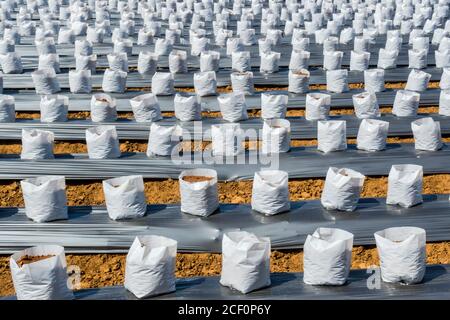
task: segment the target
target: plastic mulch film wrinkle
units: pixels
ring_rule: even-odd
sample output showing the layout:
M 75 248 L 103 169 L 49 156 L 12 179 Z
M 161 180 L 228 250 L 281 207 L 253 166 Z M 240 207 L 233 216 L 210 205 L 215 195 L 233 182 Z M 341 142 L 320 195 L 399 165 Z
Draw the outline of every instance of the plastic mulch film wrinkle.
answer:
M 325 210 L 318 201 L 290 202 L 290 211 L 273 216 L 266 216 L 252 210 L 250 205 L 222 204 L 217 212 L 206 218 L 181 213 L 179 205 L 148 205 L 147 213 L 144 217 L 119 221 L 110 220 L 105 207 L 69 207 L 68 220 L 43 223 L 34 223 L 29 221 L 23 208 L 0 208 L 0 254 L 11 253 L 31 245 L 50 244 L 58 244 L 65 247 L 66 252 L 88 253 L 115 252 L 127 252 L 136 236 L 155 234 L 172 238 L 178 242 L 178 250 L 184 252 L 220 252 L 222 233 L 240 230 L 253 233 L 260 237 L 271 237 L 272 250 L 302 248 L 308 234 L 313 234 L 318 227 L 329 228 L 338 228 L 354 234 L 354 245 L 375 245 L 374 233 L 386 227 L 386 223 L 393 227 L 409 226 L 427 229 L 427 242 L 450 241 L 450 224 L 448 195 L 423 195 L 424 203 L 408 208 L 402 208 L 402 214 L 398 214 L 398 207 L 385 204 L 385 199 L 368 198 L 359 200 L 356 210 L 352 213 Z M 61 232 L 68 235 L 60 238 Z

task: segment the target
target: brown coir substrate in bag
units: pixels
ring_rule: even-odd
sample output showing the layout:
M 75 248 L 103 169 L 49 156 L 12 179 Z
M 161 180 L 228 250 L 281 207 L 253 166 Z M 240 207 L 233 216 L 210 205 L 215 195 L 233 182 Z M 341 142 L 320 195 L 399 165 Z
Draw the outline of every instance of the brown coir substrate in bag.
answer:
M 17 261 L 17 264 L 21 267 L 26 264 L 30 264 L 39 261 L 44 260 L 55 256 L 53 255 L 46 255 L 34 256 L 26 255 L 22 257 Z
M 198 182 L 202 182 L 209 181 L 213 179 L 213 177 L 207 176 L 184 176 L 182 179 L 187 182 L 193 183 Z

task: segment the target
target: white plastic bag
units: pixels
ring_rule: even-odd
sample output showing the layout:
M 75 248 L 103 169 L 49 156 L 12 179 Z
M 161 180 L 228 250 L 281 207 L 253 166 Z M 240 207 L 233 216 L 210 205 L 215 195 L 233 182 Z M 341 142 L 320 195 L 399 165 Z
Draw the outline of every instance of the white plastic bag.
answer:
M 66 269 L 66 261 L 63 247 L 55 245 L 42 245 L 33 247 L 17 252 L 10 257 L 10 269 L 16 295 L 18 300 L 70 300 L 74 298 L 72 291 L 68 287 L 68 277 Z M 45 259 L 24 265 L 21 268 L 18 263 L 23 256 L 51 256 Z
M 323 68 L 326 70 L 337 70 L 341 69 L 343 55 L 343 51 L 326 51 L 328 52 L 324 52 L 323 57 L 324 57 L 323 64 Z
M 185 95 L 176 93 L 174 100 L 174 109 L 176 118 L 181 121 L 197 121 L 202 119 L 201 110 L 201 106 L 196 95 Z
M 361 150 L 370 151 L 380 151 L 386 149 L 386 141 L 389 128 L 389 122 L 375 119 L 363 119 L 360 124 L 357 136 L 357 148 Z
M 224 123 L 226 124 L 212 125 L 211 128 L 212 152 L 213 156 L 236 156 L 239 154 L 243 153 L 244 149 L 243 144 L 244 140 L 244 136 L 243 131 L 240 127 L 239 123 Z
M 332 70 L 326 71 L 326 85 L 327 91 L 338 93 L 349 91 L 348 82 L 348 71 L 345 69 L 341 69 L 337 70 Z
M 130 99 L 130 105 L 131 105 L 134 117 L 137 122 L 152 122 L 161 120 L 162 118 L 160 107 L 156 96 L 151 93 L 146 93 L 148 94 L 143 94 Z
M 303 279 L 304 283 L 311 285 L 342 285 L 346 283 L 350 271 L 352 254 L 353 241 L 354 235 L 344 230 L 335 228 L 326 228 L 322 227 L 315 230 L 313 234 L 307 236 L 303 249 L 304 250 L 303 263 L 304 272 Z
M 104 37 L 105 33 L 103 29 L 99 28 L 92 27 L 88 27 L 86 33 L 86 40 L 94 44 L 95 43 L 103 43 L 104 41 Z
M 342 120 L 331 120 L 327 121 L 321 120 L 317 122 L 318 133 L 317 134 L 318 146 L 318 150 L 326 153 L 330 152 L 343 150 L 347 149 L 346 132 L 346 121 Z
M 433 53 L 435 53 L 435 64 L 437 68 L 446 68 L 450 67 L 450 50 L 443 51 L 443 52 L 437 50 Z
M 264 52 L 259 56 L 261 57 L 260 66 L 260 72 L 263 73 L 273 73 L 278 72 L 279 68 L 279 62 L 281 55 L 280 53 L 276 52 Z
M 378 60 L 377 67 L 381 69 L 391 69 L 396 68 L 397 64 L 397 60 L 399 53 L 399 51 L 395 50 L 389 50 L 381 48 L 380 48 L 378 56 Z
M 203 52 L 208 51 L 209 47 L 209 39 L 206 37 L 201 37 L 195 36 L 191 38 L 191 55 L 194 56 L 200 56 L 201 52 Z
M 8 74 L 21 74 L 23 71 L 23 69 L 21 57 L 17 52 L 10 52 L 12 53 L 0 54 L 0 62 L 2 69 L 3 73 Z
M 370 43 L 369 39 L 362 36 L 359 36 L 354 38 L 353 51 L 360 52 L 367 52 L 371 49 L 369 47 Z
M 200 72 L 217 71 L 215 72 L 219 71 L 220 57 L 220 52 L 216 51 L 205 51 L 200 54 Z
M 247 71 L 249 72 L 234 72 L 230 75 L 232 87 L 233 92 L 246 94 L 247 95 L 252 95 L 254 91 L 254 89 L 253 72 Z
M 412 39 L 412 49 L 417 51 L 421 50 L 425 50 L 427 53 L 429 50 L 429 38 L 427 37 L 414 37 L 416 38 Z
M 443 144 L 442 143 L 440 126 L 440 122 L 434 121 L 432 117 L 427 117 L 416 120 L 411 123 L 411 127 L 413 132 L 415 143 L 415 150 L 436 151 L 442 148 Z
M 244 93 L 232 93 L 228 94 L 223 94 L 217 97 L 220 110 L 222 117 L 225 121 L 232 122 L 236 122 L 248 119 L 247 108 L 245 97 Z
M 156 95 L 172 95 L 175 93 L 174 84 L 174 78 L 172 74 L 170 73 L 157 72 L 153 75 L 151 85 L 152 89 L 152 93 Z
M 321 201 L 322 206 L 328 210 L 353 211 L 356 209 L 365 178 L 365 176 L 358 172 L 347 168 L 343 168 L 339 169 L 335 167 L 330 167 L 327 173 L 324 187 L 322 192 Z
M 369 66 L 370 54 L 369 52 L 361 52 L 351 51 L 350 66 L 350 71 L 362 71 L 367 70 Z
M 226 54 L 229 56 L 231 56 L 233 52 L 243 51 L 244 49 L 244 47 L 240 39 L 238 38 L 231 38 L 231 37 L 226 40 Z
M 298 51 L 307 51 L 309 48 L 310 41 L 309 38 L 305 38 L 304 37 L 300 38 L 293 38 L 292 43 L 292 49 Z
M 392 37 L 387 39 L 385 44 L 385 48 L 384 49 L 388 51 L 396 51 L 400 52 L 402 45 L 403 40 L 402 39 L 399 35 L 398 37 Z
M 449 90 L 450 88 L 450 68 L 444 68 L 442 73 L 439 85 L 440 89 L 445 90 Z
M 319 93 L 310 93 L 306 95 L 305 108 L 305 116 L 306 120 L 324 120 L 328 117 L 330 109 L 331 103 L 331 97 L 329 94 Z
M 114 70 L 107 68 L 103 76 L 102 86 L 102 90 L 105 92 L 110 93 L 121 93 L 125 92 L 126 86 L 127 74 L 128 73 L 120 70 Z
M 94 54 L 89 56 L 77 55 L 75 56 L 76 70 L 90 70 L 92 75 L 96 73 L 97 55 Z
M 89 70 L 70 70 L 69 73 L 69 83 L 70 91 L 73 93 L 90 93 L 92 90 L 92 80 L 91 71 Z
M 68 117 L 69 97 L 62 95 L 42 95 L 40 102 L 40 122 L 62 122 L 67 121 Z
M 238 51 L 232 53 L 232 69 L 233 71 L 242 72 L 249 71 L 251 70 L 250 57 L 250 52 L 248 51 Z
M 154 51 L 157 56 L 162 56 L 169 55 L 173 48 L 173 44 L 172 41 L 165 39 L 161 38 L 157 38 L 155 42 Z
M 60 91 L 60 86 L 54 69 L 45 69 L 37 70 L 31 73 L 32 78 L 35 88 L 36 93 L 41 95 L 44 94 L 54 94 Z
M 375 93 L 384 91 L 385 90 L 385 86 L 384 77 L 385 71 L 382 69 L 370 69 L 364 71 L 364 79 L 365 89 L 366 91 Z
M 416 50 L 412 49 L 414 50 L 408 50 L 409 64 L 409 68 L 416 69 L 423 69 L 427 67 L 427 51 L 423 49 L 421 50 Z
M 281 118 L 285 118 L 287 110 L 288 99 L 288 95 L 281 94 L 261 93 L 261 118 L 266 119 Z
M 361 119 L 365 118 L 369 118 L 380 117 L 379 107 L 375 93 L 366 91 L 358 94 L 352 95 L 352 99 L 356 117 Z
M 411 91 L 403 90 L 398 90 L 395 97 L 392 112 L 395 116 L 401 117 L 416 116 L 420 100 L 420 93 Z
M 138 32 L 138 37 L 137 44 L 141 46 L 145 46 L 149 45 L 153 43 L 153 34 L 151 31 L 147 31 L 145 28 L 141 28 Z
M 14 96 L 0 94 L 0 123 L 15 122 L 15 100 Z
M 60 28 L 58 35 L 58 44 L 74 44 L 75 42 L 76 38 L 72 29 L 66 28 Z
M 108 65 L 109 63 L 109 69 L 113 70 L 117 70 L 121 71 L 128 72 L 129 68 L 128 67 L 128 58 L 126 54 L 127 53 L 111 53 L 107 55 Z
M 91 96 L 90 109 L 91 120 L 94 122 L 112 122 L 117 120 L 116 100 L 108 95 L 103 93 L 98 93 Z
M 89 159 L 106 159 L 117 158 L 121 155 L 118 137 L 115 126 L 99 126 L 86 129 L 86 142 L 88 153 Z
M 246 46 L 251 46 L 255 44 L 256 43 L 255 30 L 253 29 L 245 29 L 238 32 L 243 45 Z
M 200 97 L 208 96 L 216 94 L 217 86 L 216 74 L 215 71 L 207 71 L 209 72 L 204 72 L 194 73 L 194 77 L 193 78 L 195 93 Z
M 409 74 L 405 89 L 405 90 L 421 92 L 426 91 L 429 81 L 431 78 L 431 74 L 425 72 L 420 70 L 413 69 Z
M 130 55 L 132 54 L 133 42 L 132 40 L 128 39 L 118 39 L 118 40 L 114 42 L 113 51 L 115 53 L 126 53 L 124 54 Z
M 338 44 L 339 41 L 337 37 L 333 37 L 332 36 L 325 38 L 323 44 L 323 52 L 325 52 L 336 51 Z
M 21 186 L 25 207 L 25 212 L 28 218 L 39 223 L 58 220 L 68 219 L 67 201 L 65 187 L 65 177 L 61 176 L 39 176 L 41 177 L 26 179 L 21 181 Z
M 93 48 L 92 43 L 86 40 L 77 40 L 75 41 L 74 54 L 76 56 L 78 55 L 89 56 L 93 54 Z
M 181 204 L 181 211 L 187 213 L 198 216 L 206 217 L 212 214 L 219 208 L 219 204 L 217 182 L 217 171 L 210 169 L 193 169 L 182 171 L 179 177 Z
M 439 114 L 445 116 L 450 116 L 450 90 L 441 90 L 440 94 L 439 103 Z
M 39 55 L 52 54 L 56 54 L 56 48 L 54 40 L 52 37 L 44 37 L 43 39 L 35 40 L 35 42 L 36 50 Z
M 298 71 L 296 70 L 308 69 L 309 65 L 310 56 L 310 52 L 306 51 L 304 51 L 292 50 L 292 51 L 289 64 L 289 70 Z
M 33 160 L 50 159 L 54 158 L 53 152 L 54 136 L 53 132 L 36 129 L 22 129 L 22 143 L 21 160 Z
M 150 129 L 147 152 L 147 157 L 158 156 L 171 156 L 173 152 L 179 151 L 180 143 L 182 135 L 182 128 L 178 125 L 166 126 L 160 125 L 156 123 L 151 123 Z
M 144 191 L 144 186 L 143 177 L 139 175 L 132 176 L 126 176 L 105 180 L 102 183 L 106 206 L 109 217 L 113 220 L 128 219 L 141 217 L 145 215 L 147 207 L 147 203 Z
M 264 52 L 271 52 L 273 48 L 273 44 L 271 40 L 266 38 L 261 38 L 259 39 L 258 40 L 258 44 L 259 54 L 263 53 Z
M 38 69 L 54 69 L 55 73 L 60 73 L 60 68 L 59 55 L 57 54 L 41 54 L 43 55 L 39 55 L 38 62 Z
M 144 51 L 140 51 L 138 57 L 137 69 L 139 74 L 144 75 L 151 75 L 155 74 L 158 60 L 158 56 L 155 54 L 151 52 Z
M 288 77 L 288 91 L 293 93 L 300 94 L 307 93 L 309 90 L 309 86 L 310 74 L 308 70 L 304 69 L 299 69 L 295 70 L 289 70 Z
M 176 256 L 177 250 L 177 242 L 169 238 L 153 235 L 142 236 L 136 237 L 127 255 L 126 261 L 124 287 L 131 292 L 138 298 L 144 298 L 172 292 L 176 290 L 175 283 Z
M 169 55 L 168 61 L 169 65 L 169 71 L 172 73 L 187 73 L 188 69 L 187 62 L 187 53 L 186 51 L 178 50 L 173 50 Z
M 378 254 L 380 258 L 381 276 L 384 282 L 394 283 L 413 284 L 421 282 L 425 274 L 426 268 L 426 233 L 424 229 L 413 227 L 394 227 L 379 231 L 374 234 L 377 247 Z
M 418 165 L 406 164 L 402 165 L 393 165 L 390 170 L 388 178 L 388 186 L 386 203 L 392 205 L 399 205 L 408 208 L 423 202 L 422 194 L 423 176 L 423 167 Z
M 251 203 L 252 209 L 265 215 L 273 215 L 290 210 L 290 206 L 288 182 L 288 173 L 280 170 L 263 170 L 255 172 L 253 183 Z
M 271 246 L 269 238 L 258 237 L 251 233 L 242 231 L 236 232 L 229 232 L 223 235 L 222 244 L 222 269 L 220 281 L 221 285 L 226 286 L 239 291 L 245 294 L 258 289 L 271 285 L 270 274 L 270 254 Z
M 269 119 L 264 121 L 262 132 L 262 146 L 261 146 L 263 154 L 282 153 L 290 151 L 291 133 L 290 122 L 285 119 Z

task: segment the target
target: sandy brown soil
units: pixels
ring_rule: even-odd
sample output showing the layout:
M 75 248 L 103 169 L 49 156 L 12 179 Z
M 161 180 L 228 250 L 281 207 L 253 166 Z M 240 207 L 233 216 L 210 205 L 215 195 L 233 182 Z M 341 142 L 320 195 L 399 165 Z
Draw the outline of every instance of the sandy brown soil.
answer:
M 104 199 L 101 181 L 76 181 L 66 180 L 68 204 L 71 206 L 78 205 L 104 205 Z M 178 203 L 180 200 L 178 180 L 166 179 L 168 180 L 145 180 L 145 192 L 148 202 L 152 204 Z M 250 203 L 251 197 L 252 181 L 238 181 L 224 182 L 218 182 L 219 198 L 222 203 Z M 313 179 L 291 179 L 289 182 L 290 196 L 291 200 L 304 200 L 319 199 L 324 183 L 324 178 L 315 178 Z M 23 207 L 23 201 L 19 181 L 0 181 L 0 207 Z M 429 194 L 450 193 L 450 174 L 440 174 L 436 175 L 424 175 L 423 190 L 424 194 Z M 363 190 L 362 197 L 385 197 L 387 190 L 387 177 L 367 177 L 365 181 Z

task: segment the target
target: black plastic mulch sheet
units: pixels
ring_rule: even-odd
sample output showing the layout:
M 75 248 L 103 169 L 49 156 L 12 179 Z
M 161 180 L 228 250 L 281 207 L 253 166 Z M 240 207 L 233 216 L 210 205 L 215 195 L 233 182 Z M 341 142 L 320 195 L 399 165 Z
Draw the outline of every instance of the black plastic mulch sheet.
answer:
M 101 125 L 114 125 L 118 133 L 119 139 L 148 140 L 150 128 L 150 123 L 135 122 L 131 120 L 119 119 L 115 122 L 103 123 L 93 122 L 89 120 L 70 120 L 66 122 L 43 123 L 38 120 L 18 119 L 13 123 L 0 123 L 0 138 L 4 140 L 20 140 L 22 136 L 22 129 L 39 129 L 52 131 L 55 135 L 55 140 L 85 140 L 85 130 L 89 128 Z M 430 117 L 440 122 L 441 134 L 450 134 L 450 117 L 441 116 L 437 114 L 425 114 L 415 117 L 397 117 L 390 114 L 384 114 L 379 120 L 389 121 L 389 136 L 412 136 L 411 122 L 423 117 Z M 211 137 L 210 130 L 212 125 L 228 123 L 218 118 L 205 118 L 201 121 L 195 122 L 181 122 L 173 118 L 165 118 L 157 123 L 160 125 L 167 126 L 178 124 L 189 132 L 192 140 L 201 140 L 210 141 Z M 288 117 L 291 127 L 291 139 L 313 139 L 317 138 L 317 121 L 309 121 L 299 117 Z M 331 116 L 328 120 L 346 120 L 347 137 L 356 137 L 362 120 L 353 115 L 343 115 L 341 116 Z M 263 125 L 263 120 L 260 118 L 251 118 L 251 119 L 239 122 L 240 126 L 244 130 L 252 129 L 257 131 L 260 138 Z
M 208 217 L 199 217 L 181 213 L 179 205 L 149 205 L 147 215 L 142 218 L 118 221 L 110 220 L 105 208 L 69 207 L 69 219 L 44 223 L 35 223 L 27 219 L 23 208 L 0 208 L 0 253 L 11 253 L 27 247 L 43 244 L 58 244 L 64 246 L 67 252 L 89 253 L 108 252 L 127 252 L 135 237 L 139 235 L 160 235 L 172 238 L 178 241 L 178 250 L 188 252 L 221 252 L 222 234 L 231 231 L 242 230 L 254 233 L 260 236 L 271 237 L 272 249 L 286 249 L 301 248 L 308 234 L 312 234 L 317 227 L 330 227 L 344 229 L 354 234 L 354 245 L 374 245 L 374 232 L 390 227 L 401 226 L 414 226 L 424 228 L 427 233 L 427 241 L 450 241 L 450 203 L 447 195 L 425 195 L 423 203 L 411 208 L 404 208 L 384 204 L 386 199 L 361 198 L 355 212 L 328 211 L 322 207 L 319 201 L 291 202 L 291 211 L 273 216 L 265 216 L 252 210 L 249 205 L 222 204 L 217 212 Z
M 288 86 L 288 68 L 280 68 L 279 72 L 268 74 L 259 73 L 259 69 L 252 70 L 254 76 L 253 80 L 255 85 L 264 86 Z M 3 88 L 8 89 L 32 89 L 35 87 L 31 76 L 31 72 L 27 72 L 23 74 L 3 74 Z M 136 71 L 128 73 L 126 84 L 126 88 L 143 88 L 151 86 L 151 76 L 142 76 Z M 385 82 L 406 82 L 412 69 L 405 67 L 401 67 L 394 69 L 385 70 Z M 193 73 L 185 74 L 174 74 L 174 83 L 175 87 L 193 87 Z M 319 68 L 314 68 L 310 70 L 310 84 L 326 84 L 326 71 Z M 231 85 L 230 74 L 232 70 L 221 70 L 216 73 L 217 82 L 217 86 L 226 86 Z M 364 82 L 364 74 L 360 71 L 348 71 L 348 83 L 360 83 Z M 434 67 L 427 67 L 424 71 L 431 74 L 431 81 L 439 81 L 442 74 L 442 69 Z M 103 72 L 99 72 L 96 74 L 92 75 L 92 86 L 95 88 L 102 88 Z M 69 88 L 69 80 L 68 73 L 56 75 L 61 88 Z
M 395 299 L 417 300 L 421 299 L 444 300 L 450 299 L 450 292 L 447 287 L 450 280 L 450 265 L 428 265 L 422 283 L 411 285 L 393 284 L 380 281 L 375 283 L 373 279 L 379 276 L 379 272 L 374 269 L 352 270 L 349 275 L 348 282 L 342 286 L 315 286 L 303 284 L 303 273 L 271 273 L 271 286 L 248 293 L 244 295 L 236 291 L 220 285 L 218 276 L 210 277 L 197 277 L 176 279 L 176 292 L 149 298 L 155 300 L 254 300 L 319 300 L 334 299 L 338 300 Z M 121 286 L 76 290 L 74 299 L 81 300 L 134 300 L 138 298 Z M 4 300 L 12 300 L 16 297 L 5 297 Z
M 25 90 L 5 90 L 4 94 L 12 95 L 15 99 L 15 107 L 16 111 L 40 111 L 39 105 L 41 97 L 33 91 Z M 331 95 L 331 108 L 348 107 L 353 107 L 352 96 L 353 95 L 363 92 L 363 90 L 357 89 L 353 89 L 343 93 L 330 93 L 324 90 L 310 91 L 317 92 L 327 93 Z M 93 94 L 72 94 L 66 90 L 60 93 L 69 97 L 69 111 L 90 111 L 90 101 Z M 116 99 L 117 107 L 117 111 L 132 111 L 129 100 L 139 95 L 149 92 L 139 91 L 128 91 L 122 94 L 115 93 L 109 94 Z M 305 109 L 305 104 L 306 94 L 293 94 L 286 91 L 278 90 L 276 91 L 265 91 L 266 93 L 275 94 L 287 94 L 289 98 L 288 101 L 288 109 Z M 439 101 L 440 89 L 429 89 L 421 93 L 420 100 L 420 105 L 425 106 L 438 105 Z M 383 92 L 376 93 L 377 99 L 380 106 L 392 106 L 396 95 L 396 90 L 388 89 Z M 219 105 L 217 100 L 217 96 L 209 96 L 199 98 L 203 111 L 220 111 Z M 157 96 L 161 111 L 174 111 L 174 95 L 170 96 Z M 261 109 L 261 92 L 256 92 L 252 95 L 246 96 L 246 103 L 249 109 Z
M 358 171 L 365 175 L 387 175 L 392 165 L 397 164 L 412 164 L 423 165 L 425 174 L 450 173 L 448 162 L 450 155 L 450 146 L 444 145 L 440 151 L 416 151 L 413 144 L 389 144 L 385 151 L 371 152 L 357 150 L 355 145 L 349 145 L 347 150 L 324 154 L 315 147 L 304 147 L 293 148 L 288 153 L 265 155 L 257 151 L 244 152 L 237 157 L 209 157 L 210 149 L 204 153 L 194 152 L 172 157 L 148 157 L 143 153 L 125 153 L 118 159 L 89 159 L 86 154 L 74 154 L 56 155 L 54 159 L 38 160 L 21 160 L 18 155 L 0 155 L 0 180 L 21 179 L 45 175 L 50 172 L 54 175 L 61 175 L 69 179 L 101 179 L 122 176 L 139 174 L 146 178 L 176 179 L 183 170 L 197 168 L 211 168 L 217 171 L 219 180 L 229 181 L 253 179 L 254 173 L 262 169 L 280 169 L 288 172 L 290 178 L 316 178 L 325 177 L 329 167 L 348 168 Z
M 14 95 L 16 111 L 39 111 L 40 96 L 33 91 L 23 90 L 5 90 L 4 94 Z M 90 111 L 90 102 L 93 94 L 75 94 L 66 91 L 59 93 L 69 97 L 69 111 Z M 315 90 L 310 92 L 319 92 L 331 94 L 331 108 L 349 107 L 353 107 L 352 95 L 363 92 L 363 90 L 352 89 L 351 91 L 340 93 L 332 93 L 322 90 Z M 124 93 L 114 93 L 108 94 L 116 99 L 117 107 L 117 111 L 132 111 L 129 100 L 139 95 L 149 92 L 139 91 L 128 91 Z M 294 94 L 281 90 L 276 91 L 265 91 L 266 93 L 275 94 L 286 94 L 289 96 L 288 103 L 288 109 L 305 109 L 306 94 Z M 439 105 L 440 89 L 430 89 L 420 93 L 420 105 L 424 106 Z M 387 90 L 376 94 L 379 106 L 392 106 L 395 98 L 396 90 L 388 89 Z M 217 101 L 217 96 L 200 97 L 199 100 L 204 111 L 220 111 L 219 104 Z M 157 98 L 161 111 L 174 111 L 173 102 L 175 96 L 158 96 Z M 252 95 L 246 96 L 246 101 L 248 109 L 261 109 L 261 92 L 256 92 Z

